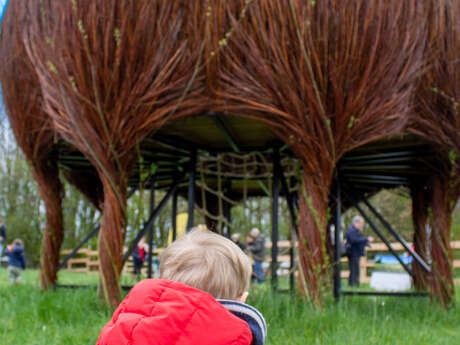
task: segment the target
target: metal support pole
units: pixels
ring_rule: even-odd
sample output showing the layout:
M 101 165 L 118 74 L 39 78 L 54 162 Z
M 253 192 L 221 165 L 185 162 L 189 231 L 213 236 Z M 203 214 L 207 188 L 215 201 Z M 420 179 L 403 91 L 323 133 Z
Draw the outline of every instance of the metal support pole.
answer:
M 294 195 L 290 193 L 288 187 L 286 179 L 284 173 L 282 169 L 281 164 L 279 164 L 280 170 L 280 183 L 281 181 L 283 191 L 285 195 L 288 207 L 291 220 L 291 226 L 292 224 L 291 231 L 293 228 L 294 232 L 293 235 L 296 239 L 298 236 L 297 215 L 295 209 L 296 208 L 295 204 Z
M 404 263 L 396 252 L 392 247 L 390 242 L 387 240 L 383 234 L 359 205 L 359 204 L 355 202 L 354 205 L 356 208 L 368 223 L 377 235 L 385 244 L 389 250 L 395 257 L 410 276 L 413 277 L 413 273 L 411 269 L 405 264 Z
M 431 270 L 430 268 L 418 254 L 410 248 L 409 244 L 400 236 L 372 205 L 366 199 L 363 201 L 365 204 L 369 209 L 380 221 L 384 226 L 401 244 L 410 254 L 414 259 L 426 272 L 430 272 Z
M 180 182 L 184 176 L 182 173 L 179 177 L 175 178 L 170 188 L 167 193 L 163 198 L 150 216 L 148 220 L 143 229 L 139 232 L 135 238 L 131 243 L 128 249 L 123 256 L 123 264 L 125 263 L 129 256 L 135 248 L 140 240 L 145 234 L 149 228 L 153 223 L 156 217 L 161 211 L 174 193 L 178 186 L 179 186 Z
M 291 292 L 295 292 L 295 244 L 297 240 L 298 236 L 297 216 L 294 203 L 293 196 L 289 191 L 288 185 L 281 165 L 279 161 L 280 179 L 283 191 L 285 195 L 288 207 L 291 220 L 291 230 L 290 235 L 291 247 L 289 251 L 290 261 L 290 269 L 289 284 Z
M 341 239 L 340 237 L 341 233 L 340 227 L 341 225 L 341 190 L 339 178 L 337 176 L 336 183 L 336 213 L 335 222 L 334 245 L 334 297 L 337 302 L 340 298 L 341 288 L 341 267 L 339 250 Z
M 279 150 L 276 146 L 273 153 L 273 175 L 272 202 L 272 232 L 271 236 L 272 246 L 271 254 L 272 258 L 271 265 L 271 270 L 272 276 L 271 281 L 273 289 L 277 289 L 278 281 L 277 273 L 278 259 L 278 229 L 279 207 L 279 195 L 280 173 L 280 165 Z
M 187 231 L 190 231 L 194 224 L 194 213 L 195 197 L 196 175 L 196 171 L 197 151 L 193 150 L 190 157 L 189 174 L 188 198 L 188 214 Z
M 292 195 L 294 205 L 297 210 L 299 210 L 299 201 L 298 192 L 294 193 Z
M 148 230 L 148 254 L 147 258 L 148 266 L 148 270 L 147 274 L 148 278 L 152 278 L 152 257 L 153 243 L 154 221 L 153 221 Z M 154 211 L 155 201 L 155 193 L 154 180 L 153 177 L 151 181 L 150 198 L 150 218 Z
M 85 236 L 82 240 L 72 251 L 72 252 L 63 259 L 57 268 L 57 270 L 59 270 L 65 267 L 67 263 L 71 258 L 75 256 L 79 249 L 83 247 L 89 240 L 99 232 L 100 228 L 100 224 L 97 224 L 93 230 Z
M 174 192 L 172 200 L 172 217 L 171 222 L 172 220 L 172 240 L 175 241 L 177 237 L 177 209 L 178 197 L 178 193 L 177 188 Z
M 229 202 L 224 200 L 224 210 L 223 210 L 226 221 L 225 229 L 224 234 L 227 238 L 231 238 L 231 228 L 232 216 L 231 218 L 232 204 Z M 228 179 L 225 183 L 225 194 L 228 198 L 231 195 L 232 191 L 232 181 Z
M 295 293 L 295 246 L 296 240 L 291 231 L 290 236 L 290 238 L 291 246 L 289 250 L 290 264 L 289 268 L 290 272 L 289 279 L 289 286 L 291 293 Z
M 230 228 L 231 220 L 231 212 L 232 206 L 229 202 L 225 201 L 224 202 L 224 211 L 223 209 L 225 220 L 226 218 L 226 223 L 223 230 L 223 235 L 224 233 L 225 237 L 230 238 L 231 234 L 231 226 Z
M 71 253 L 64 258 L 59 265 L 57 269 L 58 271 L 66 266 L 67 262 L 73 257 L 77 254 L 78 250 L 82 248 L 87 242 L 99 232 L 100 228 L 100 224 L 97 224 L 92 231 L 85 236 L 77 246 L 73 249 Z M 136 188 L 132 188 L 128 193 L 127 198 L 128 199 L 136 192 L 137 188 L 136 186 Z

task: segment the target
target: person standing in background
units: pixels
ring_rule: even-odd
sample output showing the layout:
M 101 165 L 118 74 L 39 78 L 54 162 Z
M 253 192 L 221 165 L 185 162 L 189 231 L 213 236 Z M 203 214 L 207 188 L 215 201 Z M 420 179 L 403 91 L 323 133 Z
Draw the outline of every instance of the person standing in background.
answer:
M 5 253 L 9 258 L 8 263 L 8 276 L 10 280 L 11 284 L 19 284 L 21 278 L 22 270 L 26 269 L 26 264 L 24 252 L 24 245 L 22 239 L 15 239 L 12 244 L 6 248 Z
M 132 280 L 136 279 L 140 281 L 142 267 L 144 262 L 147 251 L 147 245 L 144 240 L 145 239 L 141 238 L 138 243 L 132 254 L 133 266 Z
M 246 249 L 246 245 L 240 241 L 240 236 L 242 236 L 238 233 L 235 233 L 231 235 L 231 240 L 244 252 Z
M 348 256 L 349 270 L 350 273 L 349 278 L 349 286 L 359 287 L 360 281 L 360 257 L 365 255 L 365 246 L 371 244 L 369 243 L 373 241 L 373 237 L 364 237 L 362 233 L 364 226 L 364 219 L 360 216 L 355 216 L 352 221 L 352 225 L 350 225 L 345 234 L 346 242 L 346 255 Z
M 3 252 L 5 244 L 7 239 L 6 228 L 4 224 L 3 223 L 3 219 L 1 215 L 0 218 L 0 259 L 3 255 Z
M 250 233 L 246 240 L 247 245 L 252 255 L 254 262 L 254 274 L 257 282 L 261 284 L 264 280 L 264 274 L 262 268 L 262 264 L 265 258 L 265 240 L 263 236 L 257 228 L 253 228 Z

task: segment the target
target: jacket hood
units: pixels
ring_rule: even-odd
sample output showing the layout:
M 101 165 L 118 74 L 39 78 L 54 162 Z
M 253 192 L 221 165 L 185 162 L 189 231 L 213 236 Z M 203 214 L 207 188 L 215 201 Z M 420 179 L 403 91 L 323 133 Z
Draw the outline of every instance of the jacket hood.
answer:
M 135 285 L 128 295 L 114 313 L 110 322 L 104 327 L 96 345 L 199 345 L 250 345 L 252 341 L 252 335 L 247 323 L 231 313 L 212 296 L 207 293 L 180 283 L 159 279 L 146 279 Z
M 267 326 L 264 318 L 262 314 L 255 308 L 251 306 L 237 301 L 229 300 L 217 299 L 221 304 L 234 315 L 247 322 L 250 328 L 253 338 L 252 345 L 263 345 L 265 342 L 267 334 Z

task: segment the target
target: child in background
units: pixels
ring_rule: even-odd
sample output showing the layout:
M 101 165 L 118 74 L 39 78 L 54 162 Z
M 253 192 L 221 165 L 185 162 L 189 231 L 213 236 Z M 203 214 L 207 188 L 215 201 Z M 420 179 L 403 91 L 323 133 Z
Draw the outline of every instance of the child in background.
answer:
M 5 251 L 5 255 L 9 257 L 8 262 L 8 266 L 7 270 L 8 274 L 11 284 L 19 284 L 21 277 L 22 270 L 26 269 L 26 263 L 24 253 L 24 247 L 22 239 L 15 239 L 12 245 L 8 246 Z
M 148 279 L 136 284 L 114 313 L 112 319 L 102 330 L 97 345 L 174 345 L 263 345 L 266 335 L 266 324 L 261 314 L 254 308 L 244 303 L 247 298 L 251 275 L 251 264 L 247 257 L 235 243 L 215 233 L 193 230 L 172 244 L 162 253 L 160 261 L 160 279 Z
M 132 254 L 133 263 L 133 267 L 132 280 L 136 279 L 140 281 L 142 268 L 144 262 L 147 250 L 146 249 L 148 248 L 143 238 L 142 237 Z

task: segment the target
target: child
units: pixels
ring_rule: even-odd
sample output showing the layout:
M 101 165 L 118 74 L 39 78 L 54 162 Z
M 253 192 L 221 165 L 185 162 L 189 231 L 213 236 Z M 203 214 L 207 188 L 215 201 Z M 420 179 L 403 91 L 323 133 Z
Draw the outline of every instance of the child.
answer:
M 8 246 L 5 251 L 5 254 L 9 257 L 7 270 L 8 274 L 11 284 L 19 284 L 21 278 L 21 274 L 22 270 L 26 268 L 26 263 L 24 254 L 23 241 L 19 239 L 15 239 L 12 245 Z
M 194 345 L 263 345 L 266 335 L 266 324 L 261 314 L 254 308 L 243 303 L 247 297 L 251 274 L 251 265 L 248 258 L 232 241 L 206 230 L 202 231 L 194 230 L 173 243 L 162 253 L 160 264 L 160 279 L 148 279 L 136 284 L 114 313 L 111 320 L 102 330 L 97 345 Z
M 133 263 L 133 267 L 132 280 L 136 279 L 140 280 L 141 276 L 141 272 L 145 257 L 147 245 L 142 237 L 132 254 Z

